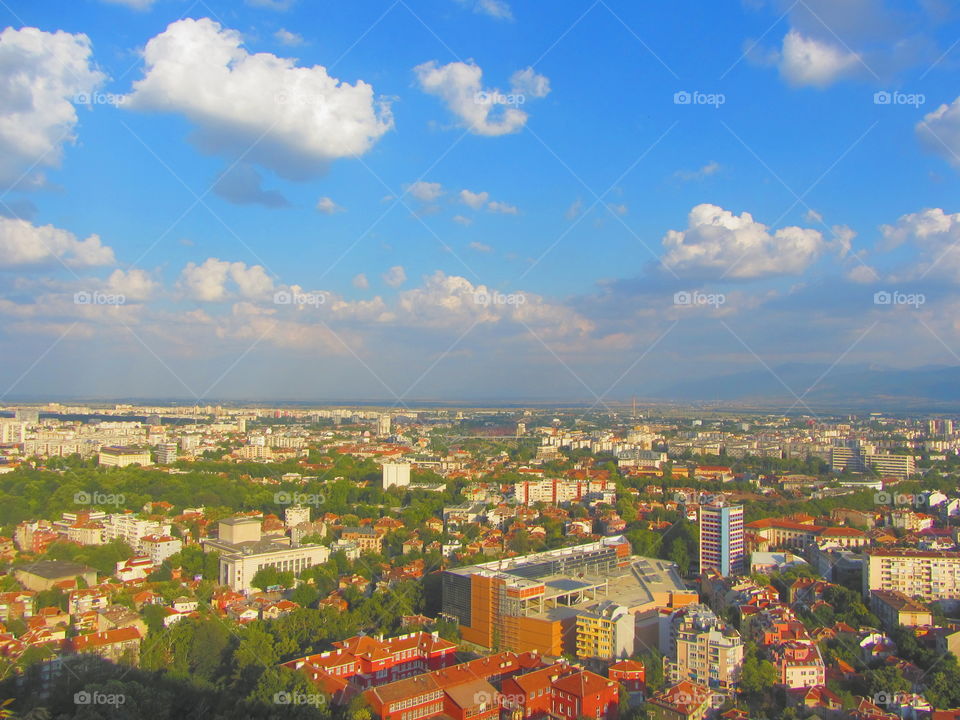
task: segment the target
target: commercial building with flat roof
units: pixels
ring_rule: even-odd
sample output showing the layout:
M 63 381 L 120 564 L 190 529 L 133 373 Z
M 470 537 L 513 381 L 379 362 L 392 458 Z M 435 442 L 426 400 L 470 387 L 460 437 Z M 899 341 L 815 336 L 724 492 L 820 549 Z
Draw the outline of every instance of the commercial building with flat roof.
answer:
M 486 648 L 496 647 L 519 651 L 537 651 L 547 655 L 576 654 L 582 654 L 606 644 L 610 637 L 605 631 L 603 644 L 598 633 L 593 633 L 603 622 L 591 623 L 589 618 L 600 615 L 608 603 L 621 606 L 632 615 L 665 605 L 684 604 L 696 600 L 696 594 L 686 590 L 674 564 L 657 559 L 631 557 L 629 541 L 619 536 L 585 544 L 445 571 L 442 580 L 444 614 L 458 621 L 463 639 Z M 578 619 L 582 614 L 581 631 L 578 642 Z

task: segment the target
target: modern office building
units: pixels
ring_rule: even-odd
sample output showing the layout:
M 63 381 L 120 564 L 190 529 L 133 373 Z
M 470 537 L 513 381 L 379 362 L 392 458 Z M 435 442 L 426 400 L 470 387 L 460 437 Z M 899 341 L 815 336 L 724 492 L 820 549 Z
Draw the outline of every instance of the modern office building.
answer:
M 596 542 L 444 571 L 442 578 L 442 611 L 445 616 L 458 622 L 462 637 L 467 641 L 486 648 L 508 649 L 518 652 L 536 651 L 546 655 L 558 656 L 565 653 L 582 656 L 603 646 L 602 655 L 612 652 L 618 643 L 627 644 L 627 632 L 617 610 L 608 619 L 615 627 L 610 628 L 603 618 L 608 603 L 621 606 L 633 616 L 663 607 L 677 607 L 696 601 L 696 594 L 685 589 L 675 564 L 657 559 L 630 557 L 630 543 L 621 535 Z
M 745 568 L 743 507 L 739 505 L 711 504 L 700 507 L 699 564 L 700 573 L 712 568 L 724 576 L 743 573 Z

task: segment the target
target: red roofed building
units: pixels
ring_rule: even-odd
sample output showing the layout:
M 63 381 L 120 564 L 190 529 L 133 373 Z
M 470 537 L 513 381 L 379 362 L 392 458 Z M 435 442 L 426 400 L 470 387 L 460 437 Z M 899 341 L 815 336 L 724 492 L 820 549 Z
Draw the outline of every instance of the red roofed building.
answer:
M 794 641 L 789 641 L 781 644 L 773 649 L 773 661 L 778 671 L 780 683 L 790 688 L 808 687 L 825 684 L 825 666 L 818 647 L 814 644 Z
M 709 687 L 690 681 L 683 681 L 652 697 L 647 700 L 648 716 L 651 720 L 701 720 L 705 718 L 711 707 L 713 693 Z
M 624 685 L 629 692 L 645 691 L 645 667 L 642 662 L 634 660 L 627 659 L 611 664 L 608 668 L 608 678 Z
M 307 656 L 284 663 L 285 667 L 304 671 L 312 681 L 331 697 L 337 698 L 338 693 L 346 693 L 348 684 L 352 686 L 354 693 L 373 686 L 386 684 L 455 664 L 456 645 L 434 634 L 423 632 L 413 632 L 386 640 L 368 636 L 357 636 L 334 643 L 334 650 Z
M 129 626 L 104 631 L 76 636 L 70 640 L 70 648 L 77 653 L 93 653 L 110 662 L 124 662 L 136 665 L 139 659 L 139 651 L 142 638 L 140 631 L 136 627 Z

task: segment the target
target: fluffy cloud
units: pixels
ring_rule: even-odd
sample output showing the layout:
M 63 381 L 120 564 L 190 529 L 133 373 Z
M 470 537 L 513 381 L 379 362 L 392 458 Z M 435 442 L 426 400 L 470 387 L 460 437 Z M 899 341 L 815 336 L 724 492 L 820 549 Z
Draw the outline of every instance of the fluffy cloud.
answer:
M 422 91 L 440 97 L 450 110 L 471 133 L 486 136 L 497 136 L 517 132 L 523 128 L 528 119 L 527 113 L 519 109 L 518 105 L 529 99 L 543 97 L 550 91 L 548 78 L 537 74 L 530 68 L 516 72 L 512 77 L 514 86 L 508 95 L 497 89 L 484 89 L 482 81 L 483 70 L 474 63 L 454 62 L 441 66 L 435 61 L 430 61 L 413 68 Z
M 901 266 L 900 279 L 913 279 L 929 275 L 945 276 L 953 280 L 960 280 L 960 213 L 949 214 L 938 208 L 930 208 L 917 213 L 902 216 L 895 225 L 885 225 L 881 227 L 886 247 L 891 249 L 904 244 L 908 244 L 918 251 L 917 262 L 911 265 Z
M 478 252 L 488 253 L 492 251 L 492 247 L 484 243 L 474 241 L 469 243 L 469 247 L 474 250 Z
M 430 203 L 435 201 L 445 193 L 440 183 L 432 182 L 426 182 L 421 180 L 413 183 L 405 187 L 407 193 L 421 202 Z
M 457 214 L 452 217 L 453 221 L 459 224 L 465 226 L 470 226 L 474 221 L 470 218 L 460 214 Z
M 300 34 L 289 31 L 283 28 L 281 28 L 274 33 L 274 37 L 282 44 L 290 47 L 302 45 L 304 41 L 303 37 Z
M 369 288 L 369 281 L 367 277 L 364 273 L 360 273 L 355 276 L 352 281 L 353 286 L 359 289 L 365 289 Z
M 924 117 L 923 121 L 917 125 L 916 130 L 921 141 L 927 149 L 942 156 L 955 167 L 960 168 L 960 96 L 950 104 L 944 104 Z
M 715 205 L 702 204 L 693 208 L 689 214 L 687 231 L 669 231 L 662 240 L 666 252 L 662 259 L 664 265 L 676 272 L 693 274 L 714 273 L 726 273 L 729 278 L 744 279 L 783 274 L 800 274 L 813 262 L 825 248 L 824 236 L 818 231 L 796 227 L 786 227 L 771 233 L 768 227 L 755 221 L 751 214 L 745 212 L 739 216 Z
M 50 225 L 37 226 L 25 220 L 0 217 L 0 269 L 19 266 L 51 264 L 58 259 L 67 265 L 73 267 L 112 265 L 115 261 L 113 250 L 108 246 L 103 245 L 98 235 L 92 235 L 81 241 L 73 233 Z
M 513 19 L 512 11 L 508 3 L 504 0 L 457 0 L 462 5 L 470 5 L 475 13 L 483 14 L 498 20 L 509 20 Z
M 859 65 L 860 60 L 856 54 L 821 40 L 805 36 L 795 30 L 791 30 L 784 38 L 779 67 L 782 75 L 791 85 L 802 86 L 826 87 L 848 74 Z
M 344 210 L 345 209 L 338 205 L 330 198 L 325 196 L 318 199 L 315 209 L 324 214 L 331 215 Z
M 384 282 L 389 286 L 393 288 L 398 288 L 405 282 L 407 278 L 405 270 L 402 266 L 393 266 L 381 276 Z
M 517 207 L 504 202 L 496 201 L 492 201 L 487 204 L 487 210 L 492 213 L 507 214 L 515 215 L 519 212 Z
M 127 271 L 117 269 L 107 278 L 106 287 L 109 293 L 122 294 L 127 300 L 142 301 L 149 299 L 157 289 L 159 285 L 145 270 L 135 269 Z
M 48 33 L 29 27 L 18 30 L 7 28 L 0 33 L 0 181 L 6 185 L 18 181 L 20 189 L 42 185 L 44 176 L 33 167 L 55 167 L 60 164 L 64 144 L 74 142 L 77 117 L 73 102 L 80 101 L 98 88 L 106 77 L 92 65 L 90 41 L 86 35 L 63 32 Z
M 180 19 L 147 43 L 144 53 L 145 73 L 122 106 L 138 110 L 182 113 L 198 127 L 194 139 L 204 152 L 245 158 L 291 179 L 303 179 L 322 172 L 331 160 L 364 154 L 394 124 L 388 103 L 376 101 L 372 86 L 360 80 L 353 85 L 331 77 L 323 66 L 297 67 L 294 60 L 267 53 L 249 54 L 243 47 L 240 34 L 209 19 Z
M 464 204 L 474 209 L 480 209 L 489 199 L 489 193 L 485 191 L 476 193 L 466 189 L 462 189 L 459 194 L 460 201 Z
M 526 335 L 526 327 L 535 328 L 538 334 L 546 337 L 585 336 L 595 328 L 591 322 L 566 306 L 547 303 L 540 296 L 519 292 L 501 292 L 481 284 L 475 285 L 462 276 L 448 276 L 440 270 L 425 278 L 423 286 L 400 293 L 397 305 L 397 321 L 419 327 L 465 329 L 465 325 L 474 322 L 492 324 L 512 321 L 520 325 L 522 333 Z M 503 302 L 497 301 L 498 296 Z
M 699 181 L 716 174 L 721 168 L 719 163 L 712 161 L 696 170 L 679 170 L 673 175 L 678 179 L 684 181 Z
M 248 266 L 244 263 L 223 261 L 216 258 L 209 258 L 202 264 L 188 263 L 181 273 L 179 284 L 181 289 L 188 298 L 195 300 L 209 302 L 217 302 L 230 299 L 234 291 L 242 297 L 250 299 L 264 299 L 273 291 L 274 285 L 273 281 L 267 274 L 263 267 L 258 265 Z M 232 287 L 227 286 L 232 280 Z

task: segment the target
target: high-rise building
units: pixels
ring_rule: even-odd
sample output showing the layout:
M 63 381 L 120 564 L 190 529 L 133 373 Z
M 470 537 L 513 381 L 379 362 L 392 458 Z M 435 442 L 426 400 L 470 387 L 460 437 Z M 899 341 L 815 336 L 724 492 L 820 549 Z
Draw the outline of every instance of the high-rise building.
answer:
M 388 436 L 391 432 L 391 416 L 387 414 L 382 414 L 378 416 L 377 434 L 381 436 Z
M 743 507 L 738 505 L 712 504 L 702 506 L 700 510 L 700 538 L 699 549 L 700 573 L 713 568 L 723 576 L 744 573 L 744 536 Z
M 39 410 L 28 408 L 20 408 L 15 411 L 15 419 L 19 422 L 26 424 L 35 424 L 39 422 Z
M 305 506 L 298 504 L 285 508 L 284 512 L 285 524 L 289 529 L 310 521 L 310 510 L 309 506 Z
M 410 482 L 411 465 L 408 463 L 384 463 L 382 467 L 383 489 L 387 489 L 394 486 L 401 487 L 409 486 Z
M 156 456 L 158 464 L 169 464 L 175 462 L 177 458 L 177 443 L 162 443 L 157 447 Z

